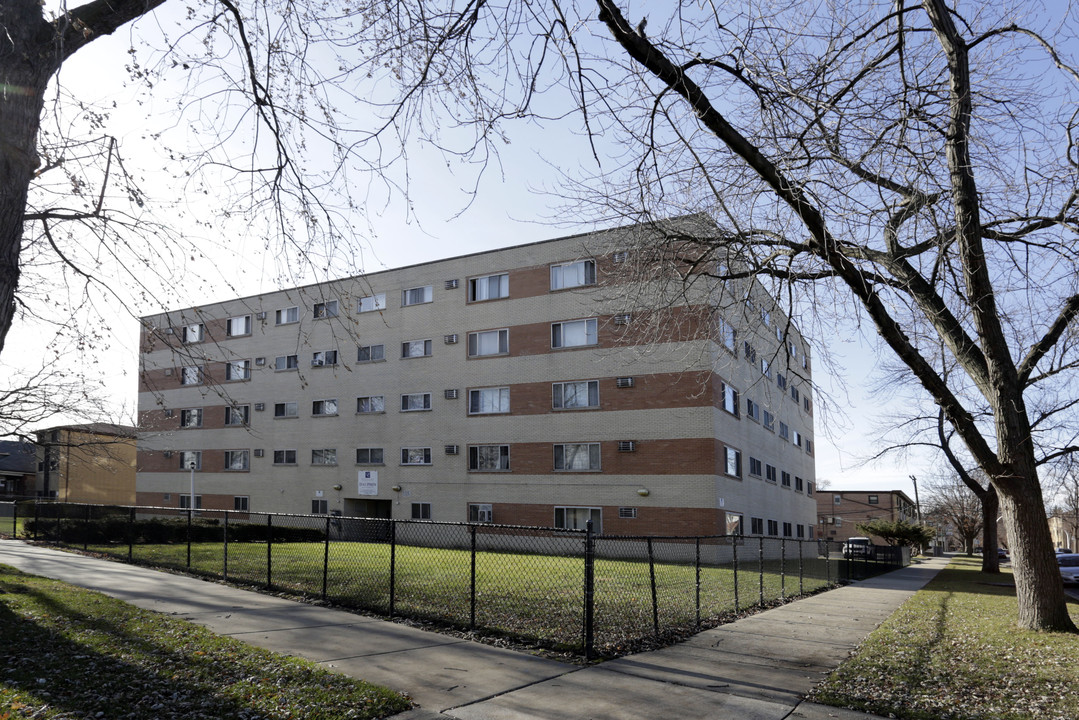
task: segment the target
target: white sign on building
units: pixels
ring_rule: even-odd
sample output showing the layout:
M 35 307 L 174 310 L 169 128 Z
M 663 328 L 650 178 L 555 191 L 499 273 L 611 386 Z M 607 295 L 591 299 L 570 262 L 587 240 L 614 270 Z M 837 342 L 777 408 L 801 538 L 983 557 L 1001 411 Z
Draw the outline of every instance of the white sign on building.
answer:
M 378 494 L 378 475 L 377 471 L 358 471 L 358 487 L 357 494 L 364 496 L 373 496 Z

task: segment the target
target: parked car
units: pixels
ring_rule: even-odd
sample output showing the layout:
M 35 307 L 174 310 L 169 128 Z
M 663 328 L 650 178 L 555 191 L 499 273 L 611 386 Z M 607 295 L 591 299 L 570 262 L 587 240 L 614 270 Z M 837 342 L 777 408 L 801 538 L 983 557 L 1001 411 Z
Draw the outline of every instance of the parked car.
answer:
M 1008 553 L 1006 549 L 998 547 L 998 561 L 1008 561 L 1009 559 Z
M 1063 582 L 1067 584 L 1074 584 L 1079 583 L 1079 554 L 1067 553 L 1061 553 L 1056 556 Z
M 875 559 L 876 555 L 876 548 L 868 537 L 850 537 L 843 546 L 843 557 L 848 559 L 857 558 Z
M 1069 548 L 1065 547 L 1060 547 L 1055 549 L 1055 552 L 1059 554 L 1072 554 L 1073 551 Z

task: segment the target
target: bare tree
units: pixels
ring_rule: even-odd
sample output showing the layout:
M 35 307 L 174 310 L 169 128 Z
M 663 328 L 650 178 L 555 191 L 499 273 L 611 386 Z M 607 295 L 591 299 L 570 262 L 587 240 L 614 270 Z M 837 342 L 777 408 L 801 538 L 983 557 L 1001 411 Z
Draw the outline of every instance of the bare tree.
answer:
M 951 476 L 942 478 L 928 484 L 927 491 L 928 518 L 935 524 L 939 523 L 954 530 L 961 540 L 966 555 L 973 555 L 975 541 L 982 532 L 983 524 L 981 500 L 957 477 Z M 983 547 L 983 554 L 996 554 L 996 548 Z

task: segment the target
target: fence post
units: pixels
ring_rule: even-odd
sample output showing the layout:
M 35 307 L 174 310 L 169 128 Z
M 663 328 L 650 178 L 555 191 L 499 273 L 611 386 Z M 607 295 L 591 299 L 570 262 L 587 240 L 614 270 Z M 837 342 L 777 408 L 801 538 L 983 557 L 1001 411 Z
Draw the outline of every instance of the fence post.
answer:
M 653 622 L 654 634 L 658 639 L 659 633 L 658 604 L 653 545 L 653 540 L 650 536 L 647 540 L 647 545 L 649 564 L 651 592 Z
M 738 568 L 739 564 L 738 557 L 738 537 L 745 537 L 743 536 L 734 536 L 732 539 L 732 555 L 733 563 L 734 585 L 734 608 L 736 613 L 740 612 L 739 601 L 739 579 Z
M 129 513 L 127 533 L 128 537 L 128 560 L 130 563 L 133 559 L 133 548 L 135 532 L 134 533 L 135 523 L 135 518 L 136 510 L 134 506 L 130 508 Z
M 699 628 L 701 624 L 701 605 L 700 601 L 701 581 L 701 566 L 700 543 L 700 537 L 695 537 L 695 595 L 696 617 L 696 627 Z
M 824 554 L 826 570 L 826 578 L 828 586 L 832 585 L 831 577 L 830 554 L 830 541 L 826 538 L 824 541 Z
M 12 538 L 18 538 L 17 532 L 18 508 L 19 503 L 17 500 L 13 502 L 12 519 Z
M 804 588 L 804 554 L 805 540 L 799 540 L 798 543 L 799 565 L 799 596 L 805 595 Z
M 85 506 L 86 510 L 85 514 L 84 531 L 83 530 L 84 536 L 83 548 L 84 552 L 88 550 L 88 539 L 90 530 L 91 512 L 91 507 L 89 504 Z
M 470 579 L 470 629 L 474 631 L 476 622 L 476 525 L 470 525 L 470 550 L 471 556 Z
M 759 606 L 763 607 L 765 603 L 764 586 L 764 537 L 759 535 L 758 562 L 759 590 Z
M 324 562 L 323 565 L 322 592 L 322 599 L 325 601 L 327 597 L 328 581 L 329 551 L 331 524 L 331 519 L 327 514 L 325 524 Z
M 784 536 L 781 540 L 780 576 L 781 584 L 781 594 L 780 598 L 783 603 L 786 599 L 785 590 L 785 579 L 786 575 L 785 571 L 786 549 L 786 539 Z
M 272 549 L 273 541 L 272 514 L 267 514 L 267 548 L 266 585 L 267 589 L 272 589 Z
M 33 538 L 36 542 L 38 539 L 38 530 L 40 523 L 40 510 L 39 512 L 40 503 L 35 499 L 34 508 L 34 529 Z
M 593 529 L 593 521 L 588 519 L 586 526 L 584 556 L 584 628 L 585 656 L 586 662 L 592 659 L 594 652 L 594 557 L 595 553 Z
M 224 512 L 223 531 L 223 579 L 227 581 L 228 579 L 228 550 L 229 546 L 228 539 L 228 527 L 229 511 L 225 510 Z
M 390 577 L 389 600 L 389 617 L 393 618 L 395 610 L 395 600 L 396 580 L 395 576 L 396 554 L 396 525 L 398 521 L 391 519 L 390 531 Z

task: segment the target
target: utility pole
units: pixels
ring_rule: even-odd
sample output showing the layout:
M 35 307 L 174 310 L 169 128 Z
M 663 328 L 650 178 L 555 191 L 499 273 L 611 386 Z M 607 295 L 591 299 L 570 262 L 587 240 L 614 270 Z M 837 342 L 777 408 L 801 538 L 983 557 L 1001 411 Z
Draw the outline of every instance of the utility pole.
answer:
M 915 475 L 911 474 L 909 476 L 913 484 L 914 489 L 916 509 L 917 517 L 919 525 L 923 524 L 922 523 L 922 517 L 919 499 L 918 490 L 917 479 Z

